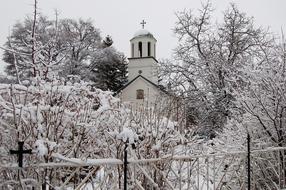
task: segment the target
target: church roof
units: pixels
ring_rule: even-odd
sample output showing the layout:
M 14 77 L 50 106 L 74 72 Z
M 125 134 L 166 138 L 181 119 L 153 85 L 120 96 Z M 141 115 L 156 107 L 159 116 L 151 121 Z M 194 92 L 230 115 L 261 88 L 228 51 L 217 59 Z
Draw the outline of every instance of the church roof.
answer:
M 170 94 L 165 90 L 164 90 L 162 86 L 158 85 L 157 85 L 143 76 L 141 75 L 139 75 L 136 77 L 121 88 L 114 94 L 114 96 L 118 94 L 123 90 L 137 79 L 140 77 L 149 83 L 154 86 L 158 89 L 166 94 Z

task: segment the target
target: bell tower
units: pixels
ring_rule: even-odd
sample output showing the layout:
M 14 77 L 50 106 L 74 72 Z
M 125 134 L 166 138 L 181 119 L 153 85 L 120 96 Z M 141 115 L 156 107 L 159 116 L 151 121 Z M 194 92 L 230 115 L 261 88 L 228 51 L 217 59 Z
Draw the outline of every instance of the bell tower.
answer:
M 130 41 L 131 47 L 131 57 L 127 59 L 129 60 L 128 69 L 129 74 L 128 75 L 128 81 L 130 81 L 139 75 L 144 76 L 144 77 L 157 85 L 158 83 L 158 78 L 157 65 L 158 61 L 156 59 L 156 44 L 157 40 L 154 38 L 153 34 L 148 31 L 149 30 L 143 29 L 146 23 L 144 20 L 139 24 L 142 24 L 142 29 L 138 30 Z

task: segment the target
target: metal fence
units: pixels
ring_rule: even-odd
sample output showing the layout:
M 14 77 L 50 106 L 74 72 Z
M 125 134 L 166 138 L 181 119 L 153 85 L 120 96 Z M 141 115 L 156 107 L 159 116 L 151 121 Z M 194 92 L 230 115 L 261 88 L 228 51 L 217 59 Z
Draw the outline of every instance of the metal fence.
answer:
M 273 148 L 265 150 L 257 150 L 251 151 L 250 158 L 250 167 L 248 171 L 248 161 L 247 151 L 236 152 L 221 154 L 215 154 L 192 156 L 172 156 L 164 158 L 141 160 L 132 160 L 129 167 L 133 167 L 134 179 L 131 179 L 133 184 L 137 186 L 142 186 L 137 189 L 168 189 L 191 190 L 238 189 L 247 189 L 251 186 L 251 189 L 281 189 L 286 187 L 285 182 L 285 153 L 286 148 Z M 248 181 L 252 184 L 249 186 Z M 250 175 L 247 174 L 250 170 Z
M 7 166 L 2 166 L 0 170 L 0 189 L 25 189 L 29 190 L 36 189 L 81 189 L 85 190 L 96 189 L 124 189 L 124 165 L 127 166 L 126 175 L 126 189 L 139 190 L 163 189 L 166 190 L 201 190 L 248 189 L 248 180 L 252 189 L 268 189 L 270 190 L 286 188 L 285 173 L 286 173 L 285 160 L 286 148 L 281 147 L 279 148 L 271 148 L 263 150 L 252 150 L 250 156 L 250 168 L 248 168 L 248 160 L 247 151 L 235 152 L 220 154 L 196 155 L 188 156 L 190 155 L 168 155 L 159 158 L 145 159 L 134 159 L 129 153 L 133 150 L 128 150 L 129 154 L 129 158 L 126 163 L 118 159 L 87 160 L 80 162 L 73 162 L 70 160 L 62 160 L 57 163 L 46 163 L 34 165 L 30 165 L 22 168 Z

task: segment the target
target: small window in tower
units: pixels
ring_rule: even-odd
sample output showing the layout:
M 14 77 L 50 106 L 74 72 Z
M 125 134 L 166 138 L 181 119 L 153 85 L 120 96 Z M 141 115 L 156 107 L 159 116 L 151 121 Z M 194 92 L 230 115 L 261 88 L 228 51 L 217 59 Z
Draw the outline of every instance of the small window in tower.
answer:
M 134 43 L 132 43 L 131 52 L 132 50 L 131 55 L 132 53 L 131 57 L 134 57 Z
M 139 57 L 142 57 L 142 42 L 139 42 L 138 45 Z
M 152 43 L 148 42 L 148 56 L 151 56 L 151 44 Z
M 154 57 L 156 57 L 156 45 L 154 43 Z
M 144 90 L 142 89 L 138 89 L 136 92 L 136 99 L 144 99 Z

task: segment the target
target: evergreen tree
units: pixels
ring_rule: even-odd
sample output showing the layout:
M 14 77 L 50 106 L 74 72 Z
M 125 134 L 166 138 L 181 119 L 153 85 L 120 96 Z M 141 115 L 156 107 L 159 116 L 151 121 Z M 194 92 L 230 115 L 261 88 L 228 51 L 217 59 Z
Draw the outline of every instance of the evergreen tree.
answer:
M 126 58 L 122 53 L 116 52 L 114 48 L 112 47 L 106 47 L 100 51 L 96 52 L 93 58 L 92 62 L 90 66 L 92 76 L 94 76 L 90 79 L 95 82 L 97 87 L 101 89 L 106 90 L 116 91 L 122 87 L 127 81 L 127 62 Z

